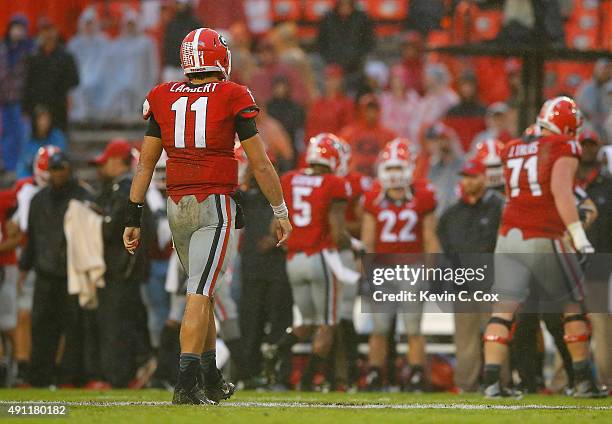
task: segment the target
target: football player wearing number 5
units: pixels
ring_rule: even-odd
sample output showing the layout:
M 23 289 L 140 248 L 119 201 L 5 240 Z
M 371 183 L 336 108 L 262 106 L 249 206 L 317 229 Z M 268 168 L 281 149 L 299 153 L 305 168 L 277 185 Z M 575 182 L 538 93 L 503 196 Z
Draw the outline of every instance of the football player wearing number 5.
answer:
M 576 252 L 582 257 L 594 251 L 586 235 L 579 217 L 574 196 L 575 176 L 581 154 L 581 147 L 576 139 L 582 120 L 574 100 L 567 97 L 558 97 L 545 102 L 536 121 L 541 133 L 526 140 L 519 139 L 509 142 L 502 151 L 507 202 L 504 210 L 496 247 L 494 292 L 499 294 L 500 302 L 495 306 L 484 336 L 485 348 L 485 396 L 490 397 L 512 396 L 514 393 L 500 386 L 500 366 L 507 356 L 514 315 L 533 289 L 540 293 L 540 302 L 548 302 L 549 307 L 559 307 L 564 314 L 565 341 L 571 356 L 575 382 L 574 397 L 598 397 L 604 395 L 593 379 L 589 353 L 590 326 L 583 306 L 584 294 L 582 285 L 583 275 Z M 498 255 L 520 253 L 524 255 Z M 564 238 L 566 231 L 570 238 Z
M 164 83 L 152 89 L 143 104 L 143 117 L 148 120 L 148 128 L 143 143 L 136 174 L 132 184 L 124 240 L 125 247 L 132 254 L 138 246 L 140 237 L 140 221 L 143 202 L 157 162 L 163 149 L 168 155 L 166 171 L 168 217 L 174 245 L 181 263 L 188 276 L 186 306 L 180 332 L 181 351 L 178 380 L 173 399 L 174 404 L 215 404 L 230 397 L 234 391 L 234 385 L 225 382 L 216 366 L 215 353 L 216 330 L 213 313 L 215 288 L 222 279 L 232 255 L 236 231 L 242 225 L 240 206 L 234 199 L 238 184 L 238 166 L 234 154 L 234 139 L 237 134 L 248 157 L 255 177 L 274 212 L 277 227 L 278 245 L 286 243 L 292 228 L 278 177 L 266 154 L 254 120 L 259 110 L 248 88 L 229 81 L 231 57 L 225 38 L 209 28 L 199 28 L 189 33 L 183 40 L 180 51 L 181 64 L 188 81 Z
M 334 174 L 341 163 L 341 153 L 338 148 L 340 142 L 337 137 L 329 133 L 323 133 L 311 138 L 306 153 L 307 168 L 287 173 L 281 179 L 284 192 L 288 194 L 287 204 L 293 219 L 294 232 L 287 244 L 287 271 L 293 295 L 293 300 L 301 315 L 301 323 L 293 328 L 278 344 L 280 348 L 305 339 L 314 332 L 313 351 L 308 365 L 301 380 L 301 390 L 310 390 L 312 386 L 312 378 L 329 354 L 333 342 L 335 327 L 338 321 L 338 308 L 341 295 L 340 284 L 333 275 L 325 257 L 326 251 L 348 246 L 350 241 L 344 220 L 347 196 L 344 180 Z
M 377 182 L 381 189 L 370 192 L 365 199 L 362 229 L 362 241 L 368 253 L 439 253 L 439 243 L 436 233 L 437 220 L 434 213 L 437 203 L 433 187 L 426 180 L 412 181 L 414 159 L 407 140 L 395 139 L 387 144 L 379 156 L 377 168 Z M 370 368 L 367 381 L 370 390 L 380 390 L 383 384 L 383 370 L 388 353 L 388 337 L 394 314 L 388 313 L 374 313 L 372 316 L 374 328 L 369 340 L 369 360 Z M 408 391 L 422 391 L 425 387 L 424 369 L 425 359 L 425 340 L 421 333 L 421 325 L 422 311 L 401 314 L 408 337 L 408 360 L 411 370 L 408 384 L 403 388 Z M 422 303 L 416 307 L 422 308 Z

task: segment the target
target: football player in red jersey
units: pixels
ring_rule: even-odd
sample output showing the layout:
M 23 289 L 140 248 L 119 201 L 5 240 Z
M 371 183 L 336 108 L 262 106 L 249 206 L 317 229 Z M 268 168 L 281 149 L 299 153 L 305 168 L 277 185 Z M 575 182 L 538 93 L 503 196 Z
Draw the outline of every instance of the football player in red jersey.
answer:
M 142 207 L 157 162 L 163 149 L 167 154 L 166 175 L 168 216 L 175 248 L 188 277 L 186 306 L 180 334 L 181 350 L 178 382 L 173 399 L 174 404 L 214 404 L 233 395 L 234 386 L 224 381 L 215 364 L 216 329 L 213 313 L 215 285 L 222 278 L 231 256 L 236 230 L 242 226 L 239 206 L 232 196 L 238 185 L 238 168 L 234 153 L 234 136 L 238 135 L 262 191 L 272 206 L 276 220 L 279 246 L 286 242 L 292 229 L 278 177 L 265 152 L 264 144 L 258 133 L 254 119 L 259 110 L 249 89 L 230 81 L 231 55 L 226 40 L 213 29 L 200 28 L 190 32 L 183 40 L 180 51 L 181 64 L 188 81 L 163 83 L 152 89 L 143 104 L 143 117 L 149 121 L 128 203 L 124 245 L 132 254 L 139 245 Z
M 541 300 L 563 306 L 565 338 L 572 359 L 575 378 L 574 395 L 578 397 L 598 397 L 603 395 L 593 379 L 589 349 L 589 325 L 583 306 L 582 272 L 575 251 L 584 256 L 594 251 L 585 233 L 577 211 L 574 193 L 575 176 L 581 149 L 576 137 L 582 122 L 580 113 L 574 101 L 567 97 L 558 97 L 545 102 L 536 121 L 539 132 L 526 140 L 519 139 L 509 142 L 502 152 L 507 201 L 496 246 L 494 293 L 499 293 L 500 302 L 494 307 L 492 317 L 485 331 L 485 396 L 490 397 L 512 396 L 513 392 L 500 386 L 500 367 L 507 355 L 514 315 L 531 290 L 537 290 L 549 297 Z M 526 253 L 531 255 L 500 255 L 498 254 Z M 568 234 L 572 243 L 563 237 Z
M 331 133 L 322 133 L 311 139 L 306 152 L 307 168 L 286 173 L 281 179 L 284 192 L 288 193 L 287 204 L 293 219 L 294 232 L 287 244 L 287 271 L 293 295 L 293 300 L 301 315 L 303 321 L 278 343 L 279 348 L 284 348 L 315 333 L 311 358 L 302 378 L 301 390 L 309 390 L 312 386 L 312 379 L 320 364 L 327 358 L 333 343 L 335 325 L 338 321 L 338 306 L 340 295 L 339 284 L 331 270 L 325 255 L 329 252 L 349 245 L 349 239 L 344 220 L 346 204 L 346 188 L 343 180 L 334 173 L 340 165 L 341 156 L 338 147 L 339 139 Z
M 436 233 L 436 218 L 434 212 L 437 205 L 433 187 L 425 181 L 412 181 L 414 162 L 408 140 L 396 139 L 387 144 L 379 156 L 377 178 L 382 189 L 369 192 L 365 200 L 362 230 L 362 240 L 368 253 L 439 253 L 439 243 Z M 371 390 L 381 389 L 383 380 L 382 371 L 386 362 L 388 346 L 387 338 L 394 314 L 376 313 L 372 315 L 374 327 L 370 340 L 368 384 Z M 408 361 L 411 367 L 411 375 L 406 390 L 421 391 L 424 387 L 425 340 L 420 331 L 422 313 L 418 312 L 402 314 L 409 342 Z

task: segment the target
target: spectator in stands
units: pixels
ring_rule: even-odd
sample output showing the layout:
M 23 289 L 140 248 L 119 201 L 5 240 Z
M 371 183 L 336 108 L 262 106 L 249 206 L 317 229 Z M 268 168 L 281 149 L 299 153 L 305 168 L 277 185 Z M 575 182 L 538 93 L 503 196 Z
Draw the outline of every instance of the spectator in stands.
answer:
M 35 107 L 40 104 L 48 107 L 51 112 L 53 126 L 66 131 L 67 125 L 68 91 L 79 84 L 79 76 L 75 62 L 71 54 L 66 51 L 60 44 L 57 28 L 47 21 L 43 21 L 40 26 L 38 51 L 28 59 L 26 69 L 25 88 L 23 101 L 24 111 L 31 117 Z
M 75 59 L 80 77 L 78 86 L 71 93 L 72 106 L 70 113 L 70 119 L 76 121 L 104 119 L 103 105 L 107 99 L 108 93 L 118 76 L 110 65 L 109 61 L 110 39 L 100 30 L 97 13 L 94 8 L 88 8 L 81 14 L 78 24 L 78 32 L 68 43 L 67 49 Z M 128 66 L 120 71 L 127 72 Z M 108 76 L 112 73 L 112 77 Z
M 450 76 L 447 67 L 441 63 L 426 65 L 424 72 L 424 78 L 425 94 L 414 112 L 413 118 L 411 122 L 411 139 L 418 140 L 423 131 L 434 123 L 443 118 L 449 109 L 459 102 L 458 96 L 450 86 Z
M 606 84 L 612 80 L 612 62 L 608 59 L 599 59 L 593 70 L 592 78 L 581 87 L 576 95 L 576 99 L 581 111 L 599 133 L 603 136 L 605 129 L 605 121 L 612 112 L 612 106 L 607 97 L 606 88 Z
M 360 172 L 369 176 L 375 176 L 375 164 L 378 154 L 387 142 L 392 140 L 396 136 L 394 132 L 384 127 L 380 120 L 380 104 L 377 98 L 371 94 L 366 94 L 359 99 L 359 112 L 354 122 L 341 130 L 339 135 L 347 141 L 351 146 L 352 152 L 351 170 Z
M 83 310 L 79 307 L 78 295 L 69 295 L 67 291 L 67 244 L 64 231 L 64 218 L 70 199 L 91 200 L 90 194 L 73 176 L 71 165 L 66 154 L 60 151 L 49 157 L 49 185 L 38 192 L 32 199 L 29 210 L 27 243 L 20 258 L 19 267 L 21 271 L 35 270 L 36 277 L 32 310 L 32 342 L 31 365 L 29 376 L 31 386 L 44 387 L 53 384 L 78 384 L 82 382 L 83 356 Z M 63 353 L 59 369 L 59 374 L 56 380 L 56 358 L 63 335 Z
M 164 31 L 162 61 L 163 66 L 162 77 L 162 81 L 182 81 L 184 77 L 180 64 L 180 56 L 179 52 L 182 41 L 189 32 L 203 26 L 201 22 L 197 19 L 191 5 L 191 0 L 175 0 L 176 4 L 176 11 L 175 15 L 168 23 Z
M 599 215 L 587 230 L 587 234 L 589 239 L 598 253 L 608 254 L 612 253 L 612 177 L 606 171 L 599 154 L 604 143 L 601 137 L 595 131 L 584 130 L 579 138 L 583 151 L 577 174 L 577 184 L 586 191 L 588 195 L 596 204 Z M 609 387 L 612 382 L 612 315 L 603 313 L 589 314 L 593 324 L 593 334 L 596 347 L 594 353 L 594 359 L 596 363 L 596 368 L 601 382 Z M 605 282 L 601 287 L 607 287 L 608 274 L 598 277 Z M 607 294 L 601 293 L 603 299 L 608 298 Z
M 388 86 L 389 78 L 389 68 L 384 62 L 377 60 L 370 60 L 365 63 L 363 74 L 359 81 L 354 97 L 358 100 L 365 94 L 373 94 L 377 96 Z
M 21 153 L 17 168 L 17 177 L 22 178 L 27 177 L 32 175 L 33 163 L 35 157 L 40 147 L 47 145 L 53 145 L 59 147 L 62 151 L 67 148 L 65 136 L 61 130 L 52 126 L 52 117 L 50 111 L 46 106 L 39 105 L 34 108 L 31 124 L 31 130 L 27 131 L 24 143 L 21 148 Z
M 440 28 L 440 23 L 446 12 L 446 5 L 444 0 L 431 0 L 427 1 L 412 1 L 409 3 L 409 7 L 406 25 L 408 28 L 416 30 L 425 35 L 429 32 Z
M 25 125 L 22 119 L 22 102 L 25 79 L 25 69 L 27 57 L 31 54 L 33 43 L 28 37 L 27 19 L 23 16 L 17 15 L 12 17 L 8 25 L 4 39 L 0 40 L 0 112 L 1 116 L 0 127 L 0 148 L 2 152 L 2 164 L 5 170 L 14 171 L 18 160 L 20 143 L 24 136 Z
M 317 40 L 318 50 L 326 63 L 332 63 L 341 65 L 346 73 L 348 87 L 353 87 L 357 81 L 366 56 L 374 47 L 375 37 L 373 30 L 373 23 L 366 13 L 357 9 L 355 0 L 338 0 L 334 8 L 327 13 L 320 21 L 318 38 Z
M 106 286 L 98 290 L 99 298 L 97 316 L 101 371 L 105 379 L 114 387 L 126 387 L 135 374 L 138 367 L 149 362 L 152 358 L 147 336 L 146 315 L 140 292 L 140 285 L 147 280 L 149 262 L 148 257 L 150 242 L 153 238 L 150 233 L 155 228 L 148 208 L 145 208 L 143 230 L 147 230 L 143 236 L 140 247 L 134 256 L 128 253 L 123 246 L 122 237 L 131 182 L 131 143 L 121 139 L 116 139 L 108 143 L 104 151 L 92 161 L 97 167 L 103 189 L 95 199 L 104 217 L 102 228 L 106 269 L 104 277 Z M 145 367 L 149 372 L 155 371 Z
M 298 37 L 298 28 L 296 22 L 286 22 L 277 26 L 273 31 L 273 39 L 280 62 L 294 68 L 299 74 L 307 89 L 309 94 L 309 98 L 314 98 L 317 94 L 316 84 L 312 67 L 311 60 L 300 45 Z
M 400 64 L 404 69 L 405 82 L 407 89 L 415 90 L 420 95 L 424 94 L 423 83 L 423 70 L 424 66 L 423 53 L 423 38 L 419 32 L 415 31 L 410 31 L 402 35 L 400 48 L 401 60 Z
M 251 79 L 252 74 L 255 70 L 257 65 L 255 58 L 251 51 L 251 37 L 247 27 L 244 23 L 235 23 L 230 28 L 230 40 L 232 56 L 232 80 L 236 81 L 239 83 L 244 84 Z
M 112 43 L 109 50 L 105 86 L 107 90 L 104 108 L 104 118 L 116 120 L 138 121 L 142 119 L 141 110 L 142 103 L 148 92 L 158 82 L 159 72 L 159 61 L 153 40 L 141 30 L 139 22 L 139 15 L 131 9 L 127 9 L 123 17 L 123 28 L 121 33 Z
M 397 136 L 406 138 L 410 137 L 410 122 L 412 115 L 421 98 L 415 90 L 406 86 L 406 69 L 400 65 L 396 65 L 391 68 L 389 89 L 382 93 L 380 97 L 381 111 L 381 119 L 382 125 L 395 132 Z
M 455 265 L 465 267 L 482 266 L 482 256 L 469 256 L 469 253 L 493 253 L 495 247 L 504 201 L 503 196 L 494 190 L 486 188 L 486 166 L 475 158 L 466 163 L 461 172 L 461 198 L 441 215 L 438 224 L 438 236 L 444 253 L 450 254 L 461 261 Z M 454 339 L 456 350 L 457 365 L 455 369 L 455 383 L 461 390 L 469 392 L 478 390 L 478 384 L 482 363 L 482 333 L 490 315 L 490 308 L 457 301 L 454 314 L 455 328 Z M 462 252 L 468 254 L 461 256 Z
M 510 129 L 512 124 L 509 118 L 509 107 L 503 102 L 497 102 L 488 106 L 486 110 L 485 120 L 486 128 L 475 136 L 468 151 L 473 151 L 478 144 L 488 139 L 497 139 L 505 143 L 511 139 L 512 135 Z
M 472 142 L 475 136 L 486 128 L 485 121 L 485 116 L 486 108 L 478 100 L 477 95 L 478 91 L 476 75 L 473 72 L 469 71 L 462 74 L 458 80 L 457 89 L 459 97 L 459 103 L 449 109 L 444 120 L 446 125 L 452 128 L 457 134 L 464 152 L 469 151 Z
M 278 168 L 282 171 L 286 171 L 292 168 L 294 161 L 293 149 L 291 139 L 281 123 L 268 114 L 265 107 L 262 107 L 256 119 L 257 126 L 259 133 L 262 137 L 270 154 L 276 158 L 278 162 Z
M 323 94 L 312 102 L 309 107 L 306 121 L 305 136 L 306 141 L 318 134 L 324 132 L 330 132 L 336 134 L 344 127 L 350 123 L 353 117 L 354 103 L 344 92 L 343 69 L 338 65 L 328 65 L 325 69 Z M 327 111 L 322 114 L 321 111 Z
M 458 185 L 460 181 L 460 173 L 463 163 L 462 154 L 457 135 L 452 129 L 441 123 L 436 123 L 429 128 L 425 134 L 425 147 L 430 159 L 429 164 L 428 178 L 436 189 L 438 203 L 437 214 L 439 216 L 451 205 L 456 201 L 458 193 Z
M 278 56 L 276 48 L 269 37 L 262 40 L 258 47 L 258 56 L 259 66 L 253 74 L 249 84 L 258 103 L 266 103 L 271 98 L 272 92 L 272 83 L 276 77 L 283 76 L 290 82 L 292 99 L 305 106 L 309 100 L 309 94 L 307 89 L 299 74 L 294 67 L 288 65 L 280 62 Z
M 267 104 L 267 110 L 270 115 L 281 123 L 290 138 L 293 152 L 293 158 L 297 157 L 298 150 L 303 143 L 305 113 L 303 107 L 291 99 L 290 85 L 288 80 L 284 76 L 279 76 L 273 81 L 272 90 L 272 97 Z

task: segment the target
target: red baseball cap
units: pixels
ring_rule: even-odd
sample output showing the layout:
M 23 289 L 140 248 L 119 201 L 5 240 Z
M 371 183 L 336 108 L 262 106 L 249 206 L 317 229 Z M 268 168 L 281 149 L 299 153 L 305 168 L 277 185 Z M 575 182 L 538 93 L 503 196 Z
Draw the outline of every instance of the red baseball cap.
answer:
M 460 174 L 460 175 L 465 176 L 471 176 L 484 175 L 486 172 L 486 167 L 484 163 L 476 159 L 469 159 L 464 165 Z
M 97 165 L 101 165 L 105 163 L 108 159 L 113 157 L 122 158 L 128 158 L 131 154 L 132 144 L 124 139 L 112 139 L 106 146 L 103 152 L 90 161 L 92 163 Z

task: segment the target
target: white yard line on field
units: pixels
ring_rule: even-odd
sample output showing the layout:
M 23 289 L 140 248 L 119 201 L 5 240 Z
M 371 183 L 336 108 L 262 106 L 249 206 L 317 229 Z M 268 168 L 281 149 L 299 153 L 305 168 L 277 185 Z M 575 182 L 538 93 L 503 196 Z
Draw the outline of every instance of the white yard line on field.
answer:
M 570 405 L 550 405 L 528 404 L 521 405 L 489 404 L 433 403 L 389 404 L 354 404 L 332 403 L 316 403 L 281 401 L 264 402 L 256 401 L 231 401 L 222 403 L 220 407 L 261 408 L 316 408 L 339 409 L 388 409 L 403 410 L 426 409 L 449 409 L 472 410 L 601 410 L 612 411 L 612 406 Z M 155 401 L 69 401 L 65 402 L 59 401 L 14 401 L 0 400 L 0 404 L 60 404 L 72 406 L 114 407 L 135 406 L 171 406 L 171 402 Z

